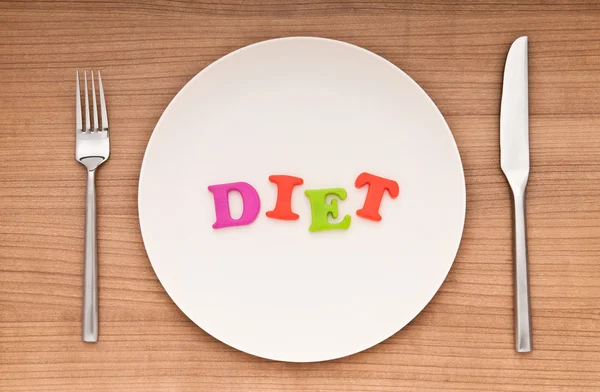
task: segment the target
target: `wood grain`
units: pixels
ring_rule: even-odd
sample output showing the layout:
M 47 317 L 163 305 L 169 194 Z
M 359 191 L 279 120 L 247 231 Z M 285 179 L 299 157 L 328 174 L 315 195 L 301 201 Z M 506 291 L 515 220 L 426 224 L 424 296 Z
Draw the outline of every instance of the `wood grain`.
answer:
M 0 2 L 0 391 L 245 391 L 364 391 L 600 391 L 600 30 L 600 3 L 589 1 L 372 1 L 303 0 L 299 2 L 219 0 L 191 1 L 22 1 Z M 178 90 L 196 73 L 230 51 L 261 40 L 290 35 L 315 35 L 348 41 L 378 53 L 404 69 L 430 94 L 449 122 L 461 152 L 467 180 L 468 206 L 464 239 L 452 271 L 431 304 L 405 329 L 378 346 L 351 357 L 326 363 L 292 364 L 266 361 L 233 350 L 200 330 L 177 309 L 159 284 L 145 253 L 138 227 L 136 199 L 138 175 L 146 143 L 159 116 Z M 510 192 L 499 168 L 499 104 L 503 64 L 510 42 L 524 33 L 530 37 L 531 174 L 528 203 L 530 263 L 535 352 L 519 356 L 513 349 Z M 80 336 L 81 286 L 85 179 L 83 169 L 74 159 L 73 107 L 74 69 L 102 68 L 111 119 L 111 158 L 98 173 L 100 274 L 101 340 L 97 345 L 82 344 Z

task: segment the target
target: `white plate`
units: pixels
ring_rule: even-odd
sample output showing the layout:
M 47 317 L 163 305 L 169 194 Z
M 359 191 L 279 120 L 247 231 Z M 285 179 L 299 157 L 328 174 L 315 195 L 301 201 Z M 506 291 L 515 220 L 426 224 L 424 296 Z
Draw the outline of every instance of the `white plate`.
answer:
M 362 48 L 329 39 L 297 37 L 266 41 L 237 50 L 204 69 L 177 94 L 160 119 L 149 142 L 140 175 L 139 194 L 140 225 L 147 252 L 160 282 L 180 309 L 202 329 L 228 345 L 257 356 L 284 361 L 304 362 L 334 359 L 362 351 L 390 337 L 414 318 L 435 295 L 452 265 L 462 235 L 465 213 L 465 181 L 459 153 L 446 121 L 428 96 L 413 80 L 390 62 Z M 260 198 L 260 214 L 251 225 L 213 229 L 216 212 L 210 185 L 244 181 L 255 187 Z M 350 228 L 311 232 L 311 206 L 304 190 L 341 187 L 347 191 L 347 200 L 338 200 L 340 219 L 346 214 L 351 217 Z M 355 212 L 363 206 L 367 188 L 356 189 L 355 178 L 363 171 L 394 180 L 400 185 L 400 195 L 394 199 L 385 194 L 379 210 L 383 219 L 377 222 L 359 217 Z M 264 214 L 275 206 L 278 188 L 267 179 L 275 173 L 303 177 L 304 184 L 295 188 L 292 200 L 293 211 L 301 216 L 297 221 L 274 220 Z M 241 215 L 242 203 L 240 194 L 230 194 L 233 219 Z

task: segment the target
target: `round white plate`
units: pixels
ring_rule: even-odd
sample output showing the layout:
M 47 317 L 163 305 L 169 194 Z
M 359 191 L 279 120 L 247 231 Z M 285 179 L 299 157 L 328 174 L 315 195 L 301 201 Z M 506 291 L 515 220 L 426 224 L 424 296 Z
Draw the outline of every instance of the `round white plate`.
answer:
M 299 362 L 328 360 L 353 354 L 379 343 L 400 330 L 428 304 L 444 280 L 458 251 L 465 217 L 465 181 L 459 153 L 446 121 L 426 93 L 407 75 L 385 59 L 351 44 L 321 38 L 294 37 L 266 41 L 237 50 L 202 70 L 177 94 L 158 122 L 145 153 L 139 184 L 139 217 L 144 243 L 154 270 L 170 297 L 191 320 L 218 340 L 245 352 L 269 359 Z M 244 181 L 256 189 L 261 205 L 258 217 L 249 225 L 213 229 L 216 215 L 214 199 L 207 186 Z M 350 228 L 311 232 L 311 207 L 305 189 L 345 188 L 348 198 L 338 201 L 340 217 L 351 216 Z M 356 177 L 365 172 L 397 181 L 401 192 L 395 200 L 385 194 L 379 211 L 383 219 L 378 222 L 359 217 L 355 212 L 364 205 L 367 187 L 355 188 Z M 295 221 L 274 220 L 264 214 L 275 207 L 277 188 L 268 177 L 278 174 L 302 177 L 304 184 L 293 189 L 292 208 L 300 217 Z M 229 196 L 233 220 L 242 213 L 242 197 L 233 191 Z

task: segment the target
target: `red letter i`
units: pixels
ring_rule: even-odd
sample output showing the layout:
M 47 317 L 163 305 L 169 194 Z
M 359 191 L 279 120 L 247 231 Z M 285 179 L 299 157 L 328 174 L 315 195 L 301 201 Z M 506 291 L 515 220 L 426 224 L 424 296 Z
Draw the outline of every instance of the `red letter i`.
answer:
M 274 210 L 266 212 L 266 216 L 270 218 L 284 220 L 296 220 L 300 217 L 291 210 L 291 201 L 293 188 L 297 185 L 302 185 L 303 181 L 301 178 L 292 176 L 282 175 L 271 175 L 269 178 L 270 182 L 277 184 L 278 192 L 276 205 Z

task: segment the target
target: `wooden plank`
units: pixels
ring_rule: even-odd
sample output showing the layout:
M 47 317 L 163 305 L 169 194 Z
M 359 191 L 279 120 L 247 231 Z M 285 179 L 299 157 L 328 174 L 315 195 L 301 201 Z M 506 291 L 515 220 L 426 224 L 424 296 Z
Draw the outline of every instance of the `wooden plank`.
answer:
M 600 99 L 600 4 L 596 2 L 477 1 L 337 1 L 309 0 L 298 2 L 224 0 L 217 2 L 179 0 L 143 2 L 0 1 L 0 391 L 20 392 L 49 391 L 290 391 L 367 392 L 408 391 L 600 391 Z M 225 346 L 192 324 L 170 300 L 153 273 L 142 244 L 137 221 L 137 181 L 145 146 L 161 113 L 179 89 L 198 71 L 234 49 L 265 39 L 294 35 L 324 36 L 357 44 L 384 56 L 410 74 L 430 94 L 448 120 L 460 149 L 467 180 L 468 206 L 464 238 L 455 265 L 434 301 L 406 328 L 383 343 L 355 356 L 325 363 L 291 364 L 261 360 Z M 535 352 L 520 356 L 513 351 L 512 303 L 511 218 L 509 191 L 499 167 L 498 117 L 503 64 L 510 42 L 524 33 L 530 37 L 531 173 L 528 204 L 530 258 Z M 83 169 L 73 158 L 73 87 L 74 69 L 102 68 L 111 119 L 111 158 L 98 173 L 100 274 L 101 340 L 94 346 L 80 342 L 81 285 L 85 179 Z

